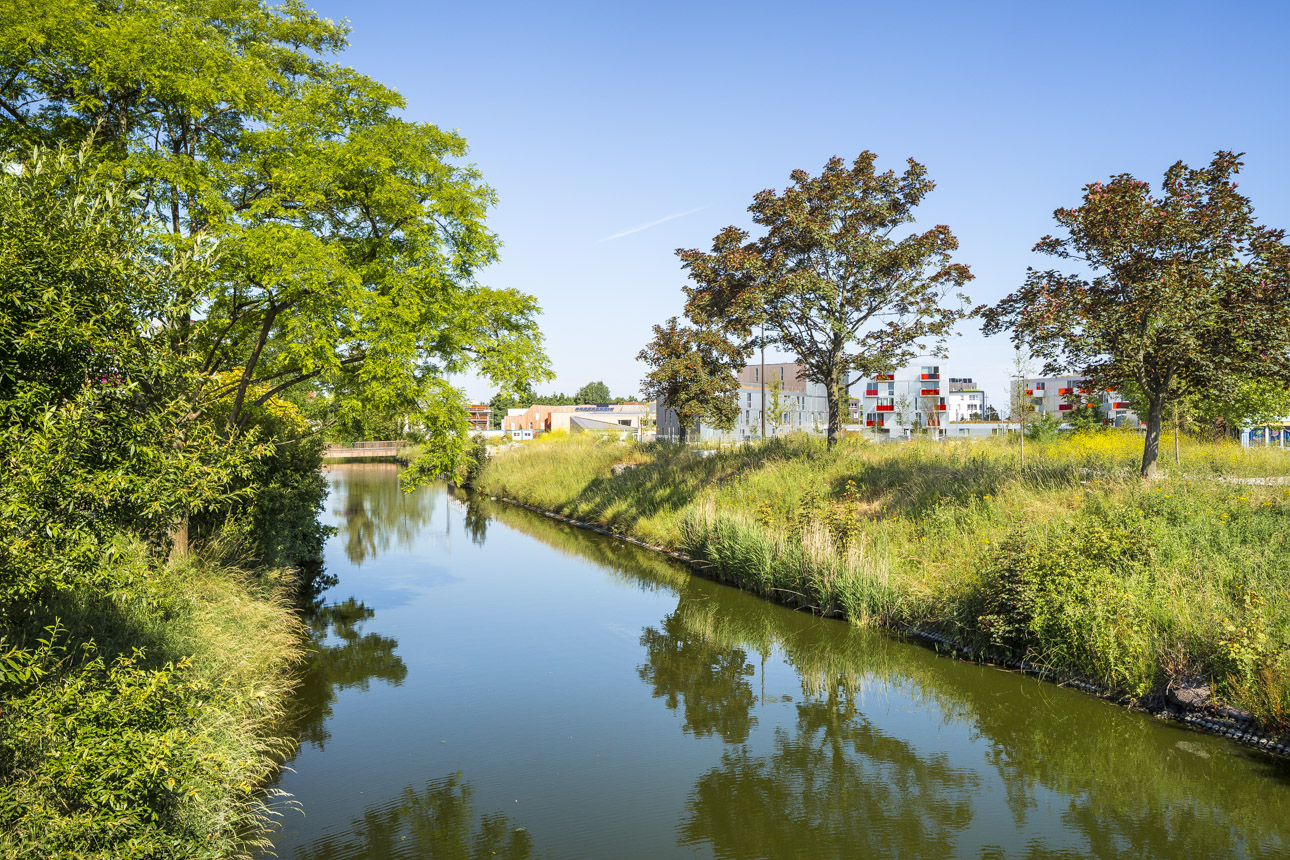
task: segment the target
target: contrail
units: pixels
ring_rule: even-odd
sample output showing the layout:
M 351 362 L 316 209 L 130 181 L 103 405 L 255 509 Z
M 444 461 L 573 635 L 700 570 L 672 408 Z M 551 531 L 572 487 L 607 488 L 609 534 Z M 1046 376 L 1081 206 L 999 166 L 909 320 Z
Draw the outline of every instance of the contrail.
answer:
M 706 205 L 689 210 L 669 215 L 647 223 L 603 238 L 598 241 L 603 242 L 609 241 L 645 230 L 665 222 L 687 216 L 698 212 L 708 207 Z

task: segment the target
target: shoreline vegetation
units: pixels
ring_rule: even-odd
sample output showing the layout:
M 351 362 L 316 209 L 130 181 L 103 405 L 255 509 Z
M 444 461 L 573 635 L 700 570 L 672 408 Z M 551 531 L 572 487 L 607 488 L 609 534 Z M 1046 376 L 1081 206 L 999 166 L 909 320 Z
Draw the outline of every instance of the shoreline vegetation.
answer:
M 6 780 L 0 796 L 0 858 L 76 857 L 228 858 L 246 856 L 267 845 L 266 830 L 272 819 L 258 794 L 295 745 L 282 726 L 308 639 L 295 605 L 296 574 L 288 568 L 246 571 L 229 560 L 235 555 L 216 545 L 159 564 L 146 546 L 123 539 L 102 569 L 102 588 L 63 592 L 33 611 L 25 630 L 9 630 L 9 635 L 29 645 L 23 651 L 7 645 L 3 654 L 9 691 L 3 705 L 0 759 Z
M 779 602 L 864 625 L 913 632 L 976 660 L 1012 666 L 1157 712 L 1169 706 L 1194 726 L 1234 736 L 1251 732 L 1263 748 L 1277 748 L 1290 726 L 1290 485 L 1275 480 L 1290 471 L 1286 453 L 1184 439 L 1181 466 L 1163 462 L 1163 477 L 1146 483 L 1137 476 L 1142 437 L 1131 432 L 1097 431 L 1028 445 L 1027 464 L 1021 469 L 1015 448 L 1005 441 L 873 445 L 849 438 L 830 452 L 821 441 L 796 435 L 714 452 L 657 443 L 642 445 L 558 434 L 494 455 L 473 479 L 475 490 L 686 555 L 710 576 Z

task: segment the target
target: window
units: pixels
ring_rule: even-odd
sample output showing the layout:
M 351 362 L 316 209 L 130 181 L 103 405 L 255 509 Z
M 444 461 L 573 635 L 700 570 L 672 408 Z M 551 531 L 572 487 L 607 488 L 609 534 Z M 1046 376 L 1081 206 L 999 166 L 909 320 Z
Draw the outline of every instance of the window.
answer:
M 1039 381 L 1035 383 L 1034 388 L 1035 391 L 1044 391 L 1047 384 L 1043 381 Z
M 760 379 L 759 376 L 760 368 L 754 368 L 754 381 L 759 383 Z
M 632 423 L 630 419 L 620 419 L 618 422 L 619 425 L 631 427 Z
M 749 407 L 751 406 L 752 402 L 752 393 L 748 391 L 747 396 L 747 403 Z

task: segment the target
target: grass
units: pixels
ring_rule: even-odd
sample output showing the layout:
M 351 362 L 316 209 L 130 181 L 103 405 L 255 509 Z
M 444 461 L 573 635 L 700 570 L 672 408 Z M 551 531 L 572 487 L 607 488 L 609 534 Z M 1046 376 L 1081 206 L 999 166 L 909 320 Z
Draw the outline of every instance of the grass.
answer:
M 40 607 L 23 630 L 8 630 L 9 657 L 0 740 L 0 857 L 7 858 L 221 858 L 245 856 L 258 848 L 266 820 L 255 793 L 289 749 L 290 740 L 276 734 L 301 652 L 301 625 L 285 598 L 287 583 L 270 576 L 250 576 L 211 553 L 164 565 L 151 561 L 143 548 L 125 543 L 116 551 L 108 579 L 115 585 L 108 593 L 64 592 Z
M 819 440 L 797 436 L 712 452 L 575 437 L 538 442 L 494 456 L 475 483 L 480 489 L 686 551 L 709 566 L 712 573 L 752 591 L 862 623 L 936 629 L 978 649 L 1010 653 L 1135 697 L 1161 697 L 1171 685 L 1206 683 L 1220 699 L 1254 714 L 1267 727 L 1285 730 L 1290 725 L 1290 485 L 1241 482 L 1290 474 L 1288 452 L 1182 440 L 1180 466 L 1168 446 L 1160 479 L 1145 484 L 1136 476 L 1142 442 L 1135 433 L 1099 432 L 1028 445 L 1023 470 L 1016 447 L 1003 440 L 875 445 L 847 439 L 830 453 Z

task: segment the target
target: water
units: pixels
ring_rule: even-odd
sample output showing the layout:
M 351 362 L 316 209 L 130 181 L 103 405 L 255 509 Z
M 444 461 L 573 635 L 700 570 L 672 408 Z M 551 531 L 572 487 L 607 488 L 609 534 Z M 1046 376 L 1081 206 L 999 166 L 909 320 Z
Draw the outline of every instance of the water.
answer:
M 303 743 L 278 785 L 294 797 L 283 812 L 274 850 L 285 860 L 361 858 L 959 858 L 1290 857 L 1290 767 L 1285 762 L 1015 674 L 940 658 L 924 648 L 775 606 L 698 578 L 650 553 L 524 511 L 432 487 L 403 496 L 393 467 L 365 465 L 331 468 L 329 515 L 339 533 L 327 544 L 327 570 L 336 579 L 312 625 L 320 647 L 303 687 L 294 726 Z

